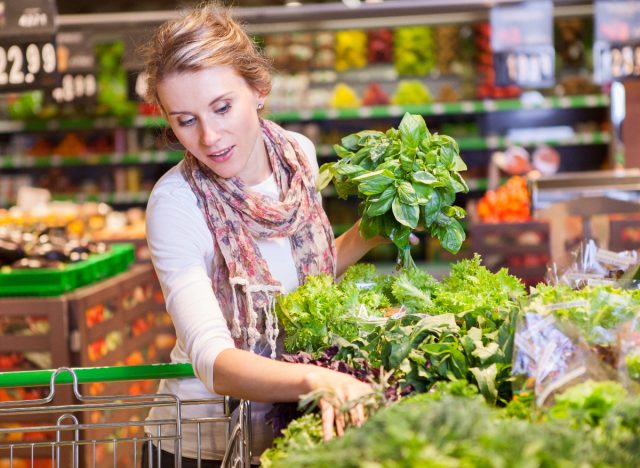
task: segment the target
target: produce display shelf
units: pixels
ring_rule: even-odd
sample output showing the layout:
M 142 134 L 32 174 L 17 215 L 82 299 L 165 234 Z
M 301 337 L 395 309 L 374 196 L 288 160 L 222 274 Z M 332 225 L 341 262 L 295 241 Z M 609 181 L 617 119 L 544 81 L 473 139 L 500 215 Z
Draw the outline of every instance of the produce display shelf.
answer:
M 104 202 L 110 204 L 135 203 L 142 203 L 148 201 L 150 193 L 149 191 L 141 190 L 142 191 L 128 192 L 103 192 L 95 194 L 53 194 L 51 199 L 58 201 L 74 201 L 79 203 L 86 202 Z
M 67 167 L 80 166 L 115 165 L 159 163 L 174 163 L 181 160 L 184 153 L 181 151 L 143 151 L 136 153 L 111 153 L 93 154 L 69 156 L 54 155 L 46 156 L 35 156 L 20 154 L 0 157 L 0 169 L 29 168 Z
M 506 149 L 510 146 L 515 145 L 529 146 L 543 144 L 553 146 L 576 146 L 600 144 L 608 144 L 612 138 L 608 132 L 596 131 L 594 132 L 583 132 L 577 133 L 570 138 L 562 139 L 519 140 L 513 139 L 503 136 L 481 137 L 464 137 L 456 139 L 461 151 L 486 150 Z M 317 152 L 319 157 L 336 157 L 332 145 L 317 145 Z
M 298 111 L 280 111 L 272 112 L 267 116 L 272 120 L 283 122 L 364 118 L 377 118 L 398 117 L 407 112 L 425 115 L 447 115 L 495 112 L 526 109 L 559 109 L 605 107 L 609 105 L 609 96 L 598 94 L 559 97 L 550 97 L 534 100 L 508 99 L 500 100 L 472 100 L 453 102 L 438 102 L 427 104 L 399 106 L 400 105 L 333 109 L 323 108 Z M 92 130 L 98 128 L 157 128 L 166 126 L 166 119 L 158 116 L 129 116 L 123 117 L 89 118 L 39 120 L 17 121 L 0 121 L 0 133 L 53 131 L 62 130 Z
M 135 261 L 135 250 L 133 244 L 113 244 L 107 253 L 93 255 L 87 260 L 71 264 L 67 264 L 58 269 L 20 269 L 8 271 L 0 271 L 0 297 L 41 296 L 57 296 L 106 278 L 111 277 L 126 270 Z

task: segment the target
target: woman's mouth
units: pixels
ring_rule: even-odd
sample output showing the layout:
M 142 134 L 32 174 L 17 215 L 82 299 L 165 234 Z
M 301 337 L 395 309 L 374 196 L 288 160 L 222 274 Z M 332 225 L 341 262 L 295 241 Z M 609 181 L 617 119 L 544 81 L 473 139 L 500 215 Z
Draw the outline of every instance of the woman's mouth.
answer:
M 217 152 L 211 153 L 207 156 L 215 162 L 217 163 L 221 163 L 226 161 L 232 156 L 235 145 L 234 145 Z

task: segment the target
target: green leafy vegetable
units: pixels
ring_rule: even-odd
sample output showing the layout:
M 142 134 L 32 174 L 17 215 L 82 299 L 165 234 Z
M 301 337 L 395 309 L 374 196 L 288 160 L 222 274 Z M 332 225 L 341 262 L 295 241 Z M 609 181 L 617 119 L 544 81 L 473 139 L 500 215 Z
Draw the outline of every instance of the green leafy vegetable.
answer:
M 459 221 L 467 214 L 463 209 L 453 205 L 457 193 L 468 192 L 468 187 L 458 172 L 466 170 L 466 166 L 460 156 L 457 143 L 450 137 L 430 133 L 422 116 L 406 113 L 397 130 L 393 128 L 384 133 L 375 131 L 364 131 L 349 135 L 342 139 L 342 145 L 335 145 L 335 151 L 341 160 L 322 165 L 319 188 L 323 188 L 333 179 L 339 197 L 357 196 L 364 200 L 360 231 L 366 239 L 380 234 L 391 239 L 399 251 L 399 263 L 403 268 L 414 267 L 409 248 L 409 235 L 412 229 L 423 228 L 439 239 L 444 248 L 453 253 L 458 253 L 465 238 L 465 232 Z

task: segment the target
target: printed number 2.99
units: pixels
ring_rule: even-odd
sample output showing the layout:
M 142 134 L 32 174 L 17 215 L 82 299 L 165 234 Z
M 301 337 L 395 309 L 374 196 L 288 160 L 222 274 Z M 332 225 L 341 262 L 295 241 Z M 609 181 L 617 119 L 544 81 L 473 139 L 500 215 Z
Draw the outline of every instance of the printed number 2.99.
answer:
M 22 48 L 16 45 L 10 46 L 6 49 L 0 46 L 0 86 L 9 84 L 12 85 L 18 85 L 26 83 L 31 83 L 35 80 L 35 76 L 42 71 L 46 73 L 51 73 L 55 71 L 56 67 L 56 54 L 55 47 L 50 42 L 43 45 L 41 51 L 38 45 L 32 43 L 27 46 L 23 54 Z M 26 58 L 26 63 L 26 73 L 24 73 L 24 64 Z

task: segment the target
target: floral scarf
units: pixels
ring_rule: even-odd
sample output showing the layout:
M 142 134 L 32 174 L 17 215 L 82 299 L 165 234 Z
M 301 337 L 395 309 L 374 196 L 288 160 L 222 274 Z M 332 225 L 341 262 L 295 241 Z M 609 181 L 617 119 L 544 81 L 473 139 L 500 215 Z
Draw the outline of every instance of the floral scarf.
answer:
M 280 201 L 251 190 L 237 177 L 227 179 L 219 177 L 187 151 L 182 166 L 182 173 L 195 194 L 212 236 L 215 248 L 212 286 L 237 347 L 254 351 L 256 343 L 264 334 L 271 348 L 271 357 L 275 359 L 276 341 L 279 333 L 275 309 L 275 295 L 282 290 L 281 284 L 272 276 L 255 240 L 282 237 L 289 237 L 300 285 L 310 275 L 323 273 L 335 275 L 335 244 L 330 224 L 323 209 L 308 160 L 295 139 L 277 124 L 267 120 L 261 120 L 263 139 L 280 194 Z

